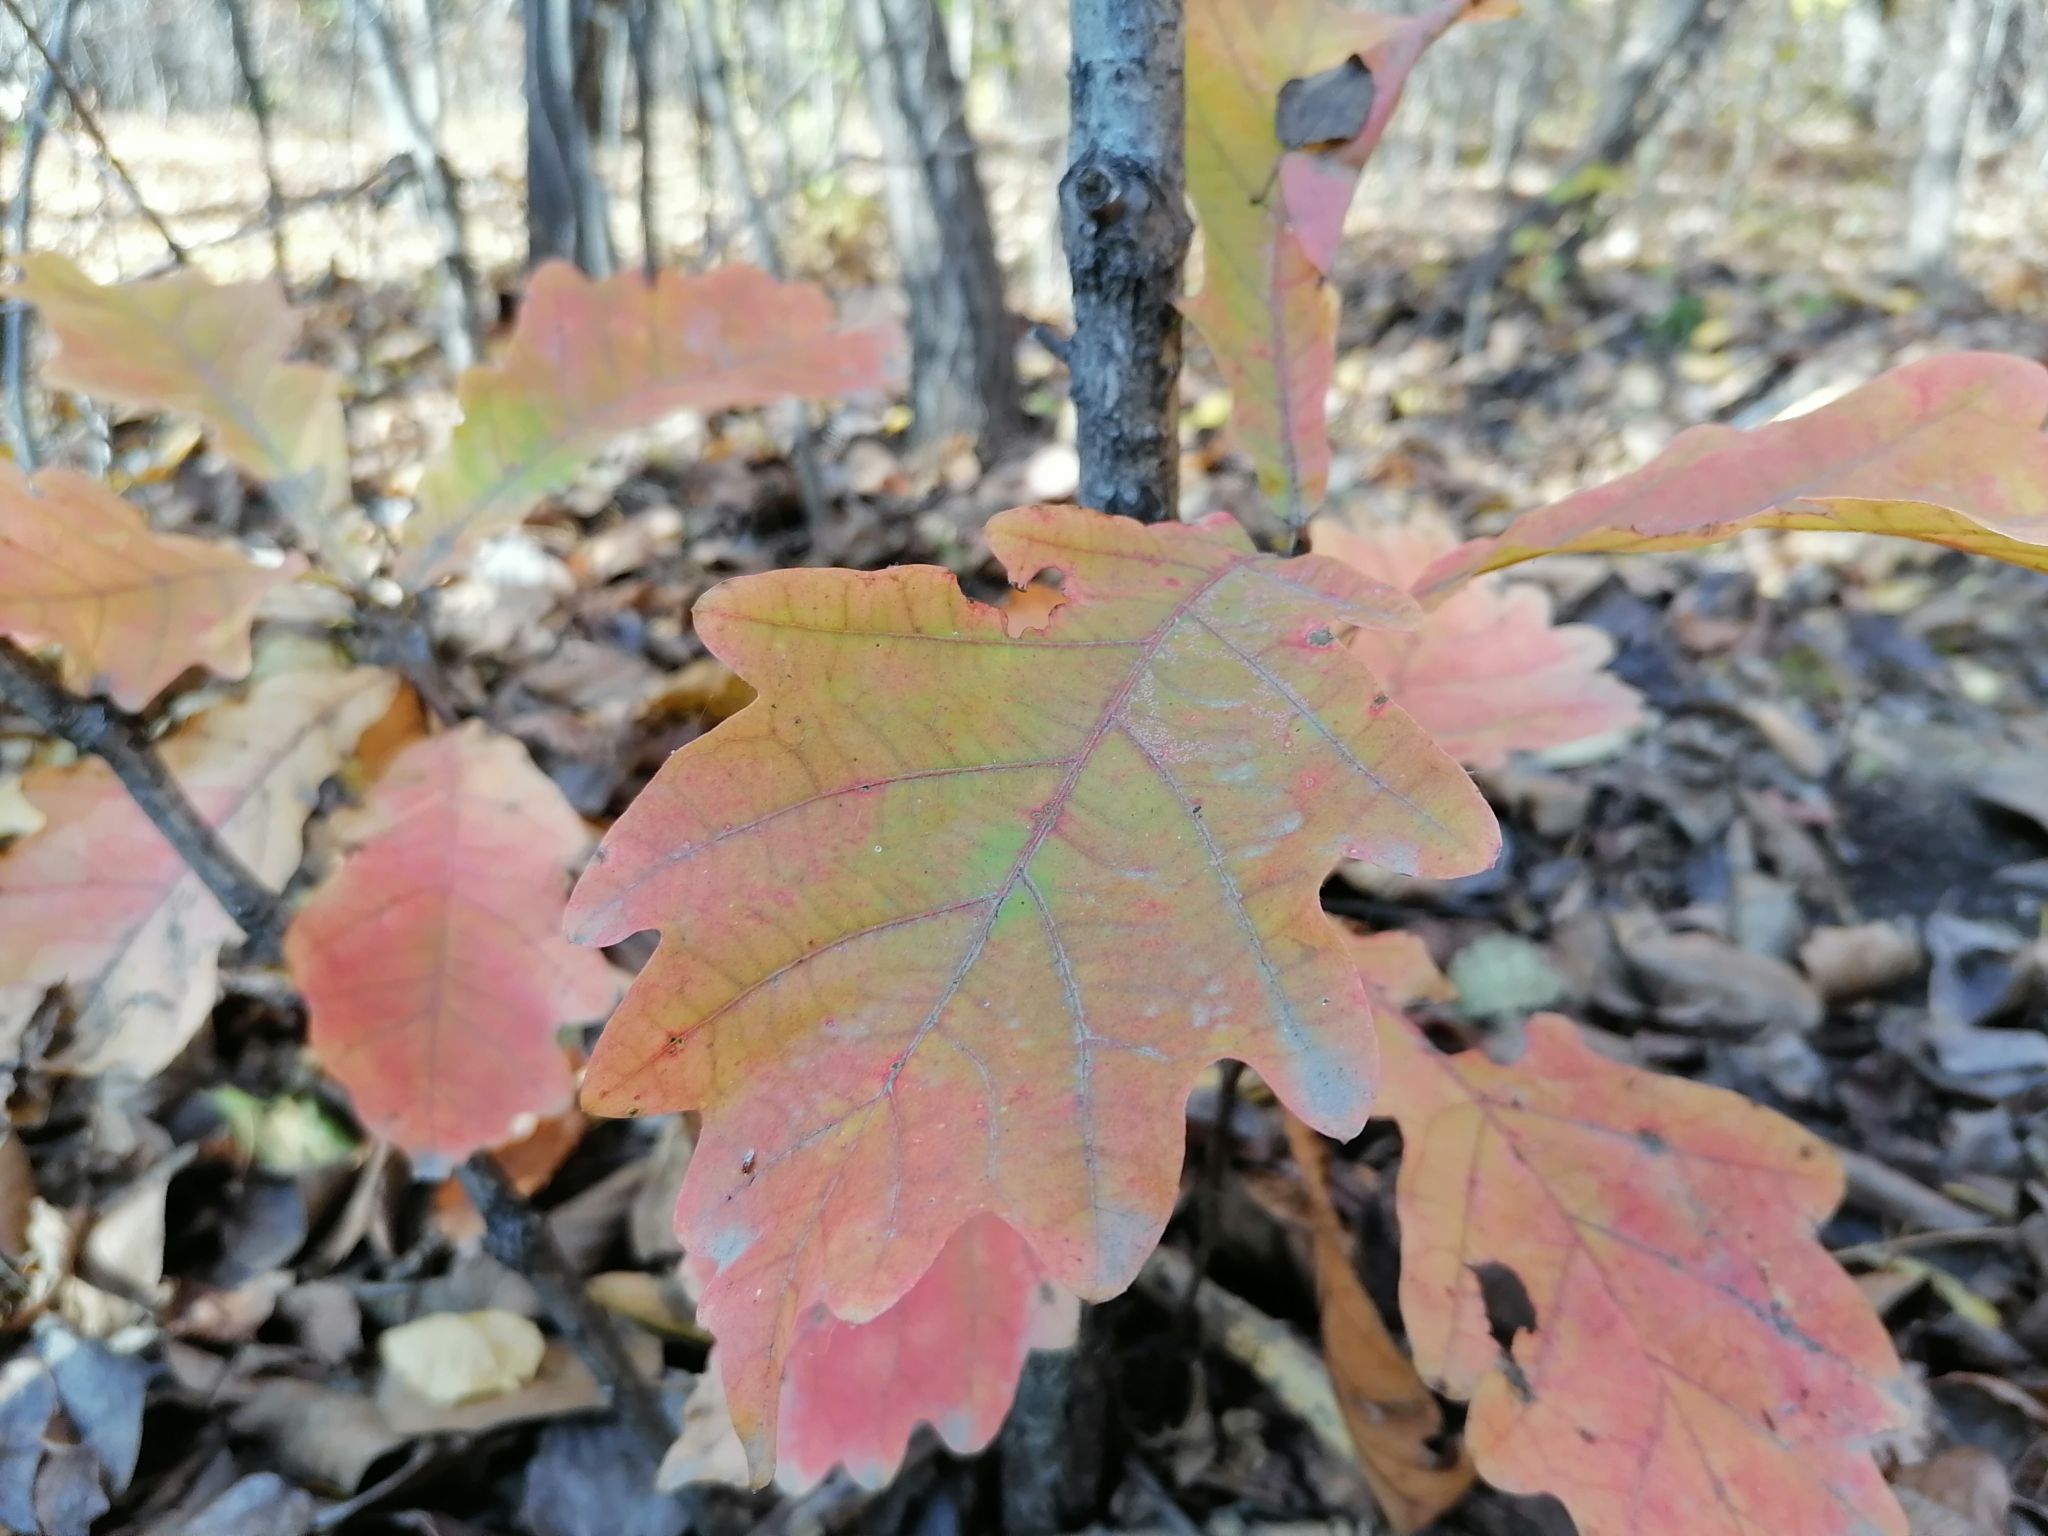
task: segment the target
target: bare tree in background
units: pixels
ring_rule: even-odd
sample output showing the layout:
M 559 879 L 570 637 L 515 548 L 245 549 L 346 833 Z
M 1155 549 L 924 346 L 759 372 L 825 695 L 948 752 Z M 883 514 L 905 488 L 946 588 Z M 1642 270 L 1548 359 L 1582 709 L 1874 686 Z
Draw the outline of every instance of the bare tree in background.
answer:
M 1524 202 L 1504 223 L 1488 251 L 1473 264 L 1466 285 L 1463 346 L 1468 353 L 1483 348 L 1494 294 L 1529 233 L 1569 223 L 1583 233 L 1607 179 L 1599 173 L 1625 166 L 1712 52 L 1743 0 L 1654 0 L 1621 45 L 1587 137 L 1549 193 Z
M 1841 44 L 1842 48 L 1841 85 L 1851 111 L 1865 127 L 1876 127 L 1878 98 L 1894 19 L 1895 0 L 1850 0 L 1842 14 Z
M 1975 102 L 1974 86 L 1988 19 L 1984 0 L 1948 0 L 1940 58 L 1929 81 L 1923 105 L 1921 142 L 1911 181 L 1906 254 L 1914 272 L 1927 281 L 1950 277 L 1955 228 L 1961 204 L 1965 149 Z
M 569 260 L 594 277 L 609 274 L 614 264 L 605 190 L 594 165 L 588 125 L 577 101 L 578 41 L 591 33 L 582 14 L 591 0 L 523 0 L 527 126 L 528 263 L 557 258 Z
M 1942 34 L 1942 54 L 1929 78 L 1921 112 L 1921 146 L 1913 167 L 1913 188 L 1907 216 L 1907 258 L 1921 279 L 1947 279 L 1956 242 L 1956 215 L 1962 211 L 1963 151 L 1970 135 L 1970 116 L 1976 105 L 1976 64 L 1985 50 L 1985 0 L 1950 0 Z
M 451 365 L 461 369 L 475 364 L 480 354 L 479 317 L 474 270 L 468 253 L 459 186 L 420 107 L 390 23 L 377 0 L 352 0 L 354 14 L 368 47 L 371 83 L 380 100 L 390 130 L 410 164 L 411 178 L 422 215 L 434 231 L 442 251 L 439 259 L 438 328 L 443 351 Z
M 1016 435 L 1023 419 L 1011 324 L 974 142 L 966 126 L 961 85 L 953 71 L 936 0 L 854 0 L 864 80 L 885 156 L 885 198 L 891 237 L 909 304 L 912 349 L 914 433 L 925 442 L 955 433 L 972 434 L 986 460 Z

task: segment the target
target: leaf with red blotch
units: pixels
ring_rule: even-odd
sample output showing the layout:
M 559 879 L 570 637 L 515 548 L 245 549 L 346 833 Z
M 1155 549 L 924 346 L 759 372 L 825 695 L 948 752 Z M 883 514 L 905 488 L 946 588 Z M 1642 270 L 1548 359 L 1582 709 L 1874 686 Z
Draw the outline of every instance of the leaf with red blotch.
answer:
M 22 781 L 26 796 L 47 818 L 47 826 L 0 855 L 0 1040 L 16 1039 L 51 987 L 69 983 L 73 1008 L 68 1041 L 55 1064 L 82 1075 L 122 1068 L 145 1077 L 167 1066 L 197 1030 L 215 1001 L 218 953 L 239 931 L 104 765 L 91 759 L 68 767 L 33 770 Z M 241 701 L 214 706 L 161 744 L 163 763 L 199 811 L 261 881 L 282 887 L 300 862 L 303 830 L 322 782 L 340 767 L 357 736 L 388 708 L 398 679 L 386 672 L 358 670 L 278 672 L 260 679 Z
M 519 743 L 475 723 L 419 741 L 400 755 L 340 831 L 353 850 L 336 874 L 308 900 L 285 936 L 286 962 L 307 1003 L 312 1054 L 345 1089 L 364 1125 L 420 1161 L 454 1162 L 515 1135 L 525 1122 L 567 1106 L 572 1072 L 555 1036 L 560 1026 L 602 1016 L 619 996 L 620 978 L 600 955 L 571 945 L 558 934 L 562 892 L 591 840 L 583 822 Z
M 351 489 L 339 374 L 330 369 L 285 360 L 298 339 L 300 322 L 276 284 L 261 282 L 215 285 L 191 269 L 120 285 L 96 285 L 63 256 L 31 252 L 18 258 L 23 276 L 9 291 L 34 307 L 60 344 L 44 371 L 50 382 L 119 401 L 135 409 L 188 411 L 206 425 L 217 451 L 266 484 L 281 509 L 306 541 L 324 549 L 333 530 L 325 514 L 348 500 Z
M 1485 0 L 1443 0 L 1414 17 L 1385 16 L 1315 0 L 1191 0 L 1187 17 L 1187 156 L 1189 192 L 1202 233 L 1203 287 L 1182 306 L 1207 342 L 1234 395 L 1234 431 L 1257 467 L 1261 489 L 1295 527 L 1305 523 L 1323 499 L 1331 462 L 1323 402 L 1335 364 L 1337 296 L 1327 281 L 1359 171 L 1381 138 L 1411 71 L 1429 44 L 1460 19 L 1500 10 Z
M 1931 543 L 2048 571 L 2048 367 L 2015 356 L 1958 352 L 1906 364 L 1804 416 L 1746 431 L 1715 424 L 1689 428 L 1643 469 L 1523 515 L 1497 537 L 1471 541 L 1436 561 L 1414 588 L 1425 601 L 1435 600 L 1475 576 L 1551 553 L 1623 553 L 1694 548 L 1752 528 L 1878 533 Z
M 747 265 L 731 265 L 701 274 L 662 272 L 651 286 L 637 271 L 593 281 L 566 263 L 549 263 L 534 273 L 510 341 L 495 362 L 467 371 L 458 387 L 464 420 L 418 487 L 416 510 L 403 527 L 397 577 L 411 587 L 431 583 L 480 541 L 517 525 L 543 497 L 565 487 L 611 438 L 686 410 L 709 412 L 886 387 L 894 378 L 901 336 L 894 324 L 842 325 L 824 292 L 811 284 L 780 282 Z
M 794 1335 L 780 1400 L 779 1425 L 783 1476 L 801 1487 L 815 1484 L 839 1464 L 860 1485 L 879 1489 L 895 1474 L 917 1424 L 930 1422 L 954 1453 L 968 1455 L 990 1445 L 1009 1410 L 1029 1351 L 1071 1344 L 1079 1310 L 1076 1298 L 1046 1281 L 1028 1244 L 1000 1219 L 981 1215 L 954 1233 L 930 1268 L 894 1306 L 864 1324 L 846 1323 L 815 1306 Z
M 1475 1050 L 1447 1056 L 1404 1016 L 1381 1012 L 1386 1111 L 1400 1123 L 1405 1150 L 1396 1193 L 1402 1240 L 1401 1309 L 1417 1366 L 1436 1390 L 1471 1402 L 1464 1435 L 1482 1477 L 1506 1491 L 1560 1498 L 1583 1536 L 1721 1532 L 1760 1536 L 1904 1536 L 1906 1522 L 1871 1456 L 1874 1445 L 1912 1421 L 1905 1379 L 1883 1323 L 1812 1231 L 1840 1202 L 1844 1175 L 1824 1144 L 1788 1120 L 1730 1092 L 1617 1064 L 1584 1046 L 1570 1021 L 1552 1014 L 1531 1019 L 1521 1060 L 1503 1066 Z M 1356 953 L 1383 993 L 1426 986 L 1433 971 L 1405 935 L 1374 935 Z
M 222 544 L 150 531 L 141 511 L 92 478 L 62 469 L 45 470 L 31 478 L 0 462 L 0 636 L 61 646 L 63 681 L 76 692 L 103 693 L 125 708 L 139 710 L 189 667 L 201 665 L 225 677 L 240 678 L 250 669 L 250 632 L 256 608 L 271 588 L 292 575 L 292 568 L 261 568 Z
M 585 1078 L 584 1106 L 602 1114 L 701 1108 L 704 1128 L 677 1210 L 684 1246 L 705 1274 L 699 1315 L 723 1343 L 727 1393 L 758 1476 L 772 1471 L 777 1385 L 797 1323 L 817 1303 L 850 1322 L 874 1317 L 911 1289 L 955 1230 L 985 1212 L 1009 1222 L 1058 1286 L 1095 1298 L 1122 1290 L 1157 1239 L 1176 1196 L 1183 1099 L 1218 1057 L 1243 1058 L 1311 1125 L 1343 1137 L 1362 1125 L 1374 1078 L 1368 1006 L 1342 934 L 1318 906 L 1320 881 L 1347 854 L 1416 874 L 1458 875 L 1491 862 L 1499 833 L 1470 780 L 1373 686 L 1339 638 L 1346 626 L 1410 623 L 1410 600 L 1322 557 L 1261 557 L 1232 519 L 1152 527 L 1067 506 L 998 513 L 985 532 L 1015 586 L 1058 569 L 1064 600 L 1041 628 L 1009 634 L 1003 611 L 970 601 L 940 568 L 781 571 L 725 582 L 697 603 L 696 632 L 761 697 L 671 758 L 608 836 L 570 902 L 572 932 L 597 944 L 658 927 L 664 940 L 598 1044 Z
M 1614 648 L 1605 633 L 1590 625 L 1553 625 L 1548 595 L 1532 585 L 1481 581 L 1450 596 L 1409 632 L 1357 631 L 1351 646 L 1382 686 L 1443 748 L 1470 769 L 1498 768 L 1514 753 L 1545 750 L 1598 738 L 1634 725 L 1643 717 L 1639 694 L 1604 670 Z M 1323 518 L 1311 527 L 1311 546 L 1376 580 L 1404 589 L 1459 542 L 1441 522 L 1427 519 L 1361 528 Z

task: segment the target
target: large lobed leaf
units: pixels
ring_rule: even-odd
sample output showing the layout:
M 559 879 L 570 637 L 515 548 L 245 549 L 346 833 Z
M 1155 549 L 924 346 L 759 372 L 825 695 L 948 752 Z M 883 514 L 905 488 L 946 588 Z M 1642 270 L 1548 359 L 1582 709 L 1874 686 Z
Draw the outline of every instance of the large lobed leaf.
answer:
M 585 1105 L 606 1113 L 702 1109 L 704 1133 L 679 1202 L 678 1227 L 704 1283 L 699 1312 L 722 1342 L 729 1401 L 758 1476 L 772 1469 L 777 1383 L 798 1322 L 817 1304 L 852 1322 L 873 1317 L 907 1292 L 955 1231 L 982 1213 L 999 1215 L 1027 1241 L 1053 1283 L 1098 1298 L 1127 1286 L 1164 1224 L 1175 1194 L 1185 1093 L 1218 1057 L 1244 1058 L 1311 1125 L 1344 1136 L 1363 1123 L 1374 1079 L 1368 1005 L 1342 936 L 1318 906 L 1319 882 L 1345 856 L 1439 877 L 1483 868 L 1498 846 L 1492 817 L 1465 775 L 1381 695 L 1341 640 L 1345 626 L 1411 622 L 1409 601 L 1328 559 L 1261 557 L 1232 520 L 1152 528 L 1074 508 L 1034 507 L 992 518 L 987 538 L 1017 587 L 1056 569 L 1066 600 L 1042 629 L 1009 635 L 1002 612 L 967 600 L 947 571 L 783 571 L 726 582 L 697 604 L 698 634 L 761 698 L 674 756 L 614 828 L 571 899 L 573 932 L 600 944 L 655 926 L 664 940 L 600 1042 L 586 1076 Z
M 231 679 L 246 674 L 250 664 L 250 632 L 256 608 L 271 588 L 292 573 L 286 568 L 261 569 L 233 549 L 196 539 L 152 532 L 139 510 L 93 479 L 64 469 L 45 470 L 31 478 L 0 462 L 0 635 L 63 647 L 62 669 L 66 685 L 81 692 L 102 692 L 127 709 L 141 708 L 189 667 L 203 666 Z
M 1187 160 L 1189 192 L 1202 234 L 1203 287 L 1183 305 L 1234 392 L 1234 432 L 1256 465 L 1262 490 L 1295 527 L 1305 523 L 1322 502 L 1331 462 L 1324 403 L 1335 361 L 1337 296 L 1327 280 L 1358 173 L 1383 133 L 1414 65 L 1431 42 L 1461 18 L 1499 7 L 1476 0 L 1442 0 L 1412 18 L 1342 8 L 1328 0 L 1190 0 L 1187 18 Z M 1283 140 L 1282 94 L 1324 103 L 1295 113 Z
M 203 1022 L 215 999 L 218 952 L 239 930 L 101 762 L 91 761 L 28 773 L 22 788 L 48 824 L 0 857 L 0 1040 L 15 1040 L 48 989 L 68 982 L 74 1015 L 59 1065 L 84 1074 L 124 1067 L 144 1077 L 168 1065 Z M 303 828 L 322 782 L 337 769 L 361 732 L 388 707 L 397 680 L 386 672 L 360 669 L 339 672 L 289 671 L 262 678 L 242 701 L 215 706 L 161 744 L 163 762 L 201 814 L 260 879 L 280 887 L 300 864 Z
M 1436 561 L 1414 587 L 1426 601 L 1440 598 L 1476 575 L 1557 552 L 1618 553 L 1693 548 L 1754 528 L 1880 533 L 1937 544 L 2048 571 L 2048 367 L 2015 356 L 1960 352 L 1906 364 L 1807 415 L 1747 431 L 1715 424 L 1691 428 L 1641 470 L 1522 515 L 1497 537 L 1472 541 Z
M 397 575 L 411 586 L 443 576 L 465 551 L 518 523 L 543 497 L 566 486 L 609 439 L 684 410 L 713 411 L 882 387 L 893 378 L 901 340 L 893 325 L 843 326 L 823 291 L 810 284 L 780 282 L 749 266 L 731 265 L 699 275 L 663 271 L 651 285 L 635 271 L 594 282 L 566 263 L 551 263 L 534 272 L 512 337 L 496 361 L 465 373 L 459 389 L 464 420 L 419 485 L 416 510 L 405 526 Z
M 341 832 L 356 851 L 301 910 L 286 936 L 285 957 L 307 1005 L 312 1053 L 345 1088 L 362 1123 L 419 1159 L 454 1161 L 515 1136 L 523 1120 L 565 1108 L 572 1076 L 555 1036 L 562 1025 L 603 1016 L 619 995 L 619 978 L 602 956 L 571 945 L 558 934 L 561 894 L 591 840 L 582 821 L 516 740 L 489 735 L 475 723 L 415 743 L 399 756 Z
M 1911 1422 L 1902 1371 L 1882 1321 L 1812 1231 L 1840 1202 L 1844 1175 L 1824 1145 L 1792 1122 L 1730 1092 L 1617 1064 L 1584 1046 L 1570 1022 L 1552 1014 L 1532 1019 L 1521 1059 L 1504 1066 L 1475 1051 L 1444 1055 L 1404 1016 L 1381 1012 L 1387 1110 L 1401 1125 L 1405 1152 L 1396 1194 L 1402 1234 L 1401 1308 L 1418 1368 L 1438 1390 L 1470 1402 L 1465 1437 L 1481 1476 L 1510 1492 L 1555 1494 L 1584 1536 L 1725 1532 L 1735 1536 L 1904 1536 L 1905 1520 L 1871 1456 L 1874 1443 Z M 1440 983 L 1414 939 L 1389 933 L 1359 941 L 1360 967 L 1389 993 Z M 1486 1297 L 1508 1291 L 1500 1270 L 1517 1280 L 1535 1318 L 1503 1351 Z
M 325 514 L 349 500 L 349 463 L 337 372 L 286 360 L 299 336 L 299 321 L 276 284 L 258 282 L 215 285 L 190 268 L 132 283 L 102 286 L 91 281 L 63 256 L 32 252 L 18 258 L 23 275 L 11 292 L 36 307 L 60 346 L 44 371 L 50 382 L 115 399 L 133 408 L 189 411 L 206 425 L 217 451 L 268 485 L 281 508 L 310 544 L 321 545 L 330 531 Z
M 1445 750 L 1471 769 L 1499 768 L 1513 753 L 1541 751 L 1585 741 L 1634 726 L 1643 717 L 1640 695 L 1604 670 L 1614 647 L 1604 632 L 1588 624 L 1553 625 L 1548 595 L 1535 586 L 1480 579 L 1437 605 L 1409 632 L 1358 630 L 1351 645 L 1383 687 Z M 1458 543 L 1445 525 L 1431 518 L 1356 528 L 1325 517 L 1311 526 L 1311 547 L 1379 581 L 1405 589 Z

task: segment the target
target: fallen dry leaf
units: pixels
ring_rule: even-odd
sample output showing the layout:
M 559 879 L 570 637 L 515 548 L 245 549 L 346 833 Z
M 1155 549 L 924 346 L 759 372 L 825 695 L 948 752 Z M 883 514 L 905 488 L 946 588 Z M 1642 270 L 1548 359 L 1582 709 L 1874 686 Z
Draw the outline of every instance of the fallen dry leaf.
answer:
M 378 1342 L 378 1357 L 385 1371 L 407 1390 L 435 1406 L 450 1407 L 509 1393 L 531 1382 L 539 1371 L 547 1344 L 532 1321 L 509 1311 L 489 1310 L 466 1313 L 434 1313 L 384 1331 Z
M 1327 1179 L 1327 1146 L 1313 1131 L 1282 1110 L 1283 1125 L 1307 1195 L 1323 1350 L 1346 1426 L 1379 1507 L 1398 1532 L 1419 1531 L 1456 1504 L 1473 1485 L 1474 1471 L 1461 1442 L 1444 1449 L 1444 1424 L 1440 1406 L 1386 1326 L 1353 1266 L 1353 1245 L 1331 1202 Z

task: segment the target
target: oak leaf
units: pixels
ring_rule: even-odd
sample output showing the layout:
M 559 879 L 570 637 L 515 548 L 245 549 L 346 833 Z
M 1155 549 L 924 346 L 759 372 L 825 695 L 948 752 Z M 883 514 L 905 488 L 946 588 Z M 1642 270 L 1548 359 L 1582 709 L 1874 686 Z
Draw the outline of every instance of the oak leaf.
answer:
M 590 839 L 582 821 L 519 743 L 472 723 L 406 748 L 340 831 L 355 851 L 305 905 L 286 934 L 285 959 L 307 1003 L 312 1054 L 346 1090 L 363 1125 L 420 1160 L 452 1162 L 511 1138 L 525 1123 L 569 1104 L 571 1065 L 554 1038 L 560 1026 L 604 1015 L 619 995 L 619 978 L 602 956 L 567 943 L 557 929 L 569 868 L 586 853 Z
M 511 338 L 494 362 L 465 372 L 458 390 L 464 419 L 418 486 L 415 511 L 404 525 L 397 577 L 416 587 L 446 574 L 467 549 L 516 525 L 542 498 L 566 486 L 611 438 L 686 410 L 708 412 L 882 387 L 891 380 L 901 340 L 893 324 L 843 325 L 822 290 L 810 284 L 780 282 L 747 265 L 730 265 L 701 274 L 662 272 L 651 286 L 637 271 L 593 281 L 563 262 L 535 271 Z
M 18 259 L 23 275 L 10 292 L 34 306 L 60 345 L 43 372 L 50 382 L 119 401 L 132 408 L 187 411 L 205 424 L 219 452 L 266 485 L 306 542 L 324 548 L 333 532 L 326 514 L 349 499 L 351 489 L 339 374 L 330 369 L 286 360 L 298 338 L 300 321 L 275 283 L 255 282 L 215 285 L 191 268 L 120 285 L 97 285 L 65 258 L 51 253 L 26 253 Z
M 1548 595 L 1535 586 L 1481 580 L 1451 595 L 1408 632 L 1357 631 L 1351 645 L 1383 687 L 1445 750 L 1471 769 L 1498 768 L 1513 754 L 1570 745 L 1626 729 L 1642 719 L 1640 695 L 1604 670 L 1614 648 L 1606 634 L 1592 625 L 1553 625 Z M 1405 589 L 1459 542 L 1441 522 L 1423 519 L 1359 529 L 1324 517 L 1311 527 L 1311 547 L 1380 581 Z
M 613 829 L 571 899 L 572 932 L 598 944 L 656 926 L 664 940 L 592 1055 L 583 1102 L 601 1114 L 701 1108 L 704 1132 L 678 1202 L 679 1231 L 703 1281 L 700 1316 L 722 1342 L 729 1400 L 758 1477 L 772 1471 L 777 1382 L 798 1321 L 817 1303 L 849 1322 L 872 1318 L 908 1291 L 955 1230 L 983 1212 L 1000 1216 L 1028 1243 L 1053 1283 L 1098 1298 L 1129 1284 L 1175 1199 L 1183 1099 L 1202 1069 L 1223 1055 L 1248 1061 L 1305 1120 L 1332 1135 L 1356 1132 L 1372 1095 L 1370 1011 L 1343 938 L 1316 899 L 1321 879 L 1346 855 L 1433 877 L 1473 871 L 1492 860 L 1498 829 L 1470 782 L 1373 684 L 1340 641 L 1345 626 L 1411 622 L 1408 600 L 1323 557 L 1261 557 L 1230 518 L 1153 528 L 1075 508 L 1035 507 L 998 514 L 986 534 L 1015 587 L 1057 569 L 1065 600 L 1042 628 L 1009 635 L 1002 611 L 969 601 L 944 570 L 784 571 L 728 581 L 696 605 L 698 636 L 761 694 L 755 704 L 675 754 Z
M 92 478 L 63 469 L 47 469 L 31 478 L 0 462 L 0 633 L 18 640 L 61 645 L 63 681 L 77 692 L 105 694 L 127 709 L 140 709 L 190 666 L 204 666 L 225 677 L 240 678 L 251 666 L 250 633 L 256 608 L 272 587 L 292 574 L 290 568 L 261 568 L 223 544 L 150 531 L 141 511 Z
M 1590 1050 L 1560 1015 L 1532 1018 L 1522 1058 L 1505 1066 L 1475 1050 L 1447 1056 L 1398 1011 L 1381 1012 L 1386 1109 L 1400 1124 L 1405 1148 L 1396 1196 L 1402 1235 L 1401 1308 L 1417 1367 L 1437 1390 L 1470 1402 L 1465 1438 L 1481 1476 L 1509 1492 L 1554 1494 L 1584 1536 L 1726 1532 L 1758 1536 L 1904 1536 L 1905 1521 L 1870 1452 L 1912 1419 L 1901 1368 L 1882 1321 L 1813 1234 L 1843 1195 L 1844 1174 L 1823 1143 L 1788 1120 L 1730 1092 L 1621 1065 Z M 1377 935 L 1360 943 L 1358 961 L 1385 992 L 1431 986 L 1432 970 L 1406 935 Z
M 168 1065 L 197 1030 L 215 1001 L 218 952 L 239 930 L 103 764 L 93 760 L 27 773 L 23 790 L 48 823 L 0 856 L 0 1041 L 15 1038 L 50 988 L 69 983 L 72 1007 L 70 1038 L 56 1065 L 81 1074 L 123 1068 L 145 1077 Z M 303 828 L 322 782 L 339 767 L 358 734 L 388 707 L 397 679 L 379 670 L 285 671 L 261 678 L 242 700 L 210 709 L 160 744 L 164 764 L 199 812 L 261 880 L 280 887 L 300 864 Z
M 981 1215 L 956 1231 L 923 1276 L 891 1308 L 863 1324 L 844 1323 L 818 1305 L 798 1328 L 790 1352 L 778 1410 L 783 1477 L 805 1487 L 821 1480 L 837 1464 L 861 1485 L 878 1489 L 895 1475 L 916 1425 L 928 1421 L 956 1454 L 971 1454 L 991 1444 L 1012 1403 L 1028 1353 L 1071 1344 L 1079 1311 L 1075 1297 L 1046 1282 L 1029 1245 L 1001 1220 Z
M 1896 368 L 1811 414 L 1746 431 L 1712 423 L 1688 429 L 1641 470 L 1522 515 L 1497 537 L 1474 540 L 1438 559 L 1416 584 L 1417 595 L 1433 601 L 1477 575 L 1551 553 L 1627 553 L 1697 547 L 1754 528 L 1880 533 L 1923 541 L 2048 571 L 2048 433 L 2048 367 L 2015 356 L 1968 352 L 1937 356 Z
M 1202 234 L 1202 287 L 1182 307 L 1203 336 L 1234 394 L 1234 431 L 1257 468 L 1261 489 L 1294 527 L 1305 523 L 1322 501 L 1331 467 L 1324 403 L 1335 363 L 1337 296 L 1328 279 L 1359 170 L 1378 143 L 1412 69 L 1430 43 L 1457 21 L 1484 8 L 1471 0 L 1442 0 L 1412 18 L 1357 11 L 1323 0 L 1191 0 L 1187 16 L 1187 160 L 1189 193 Z

